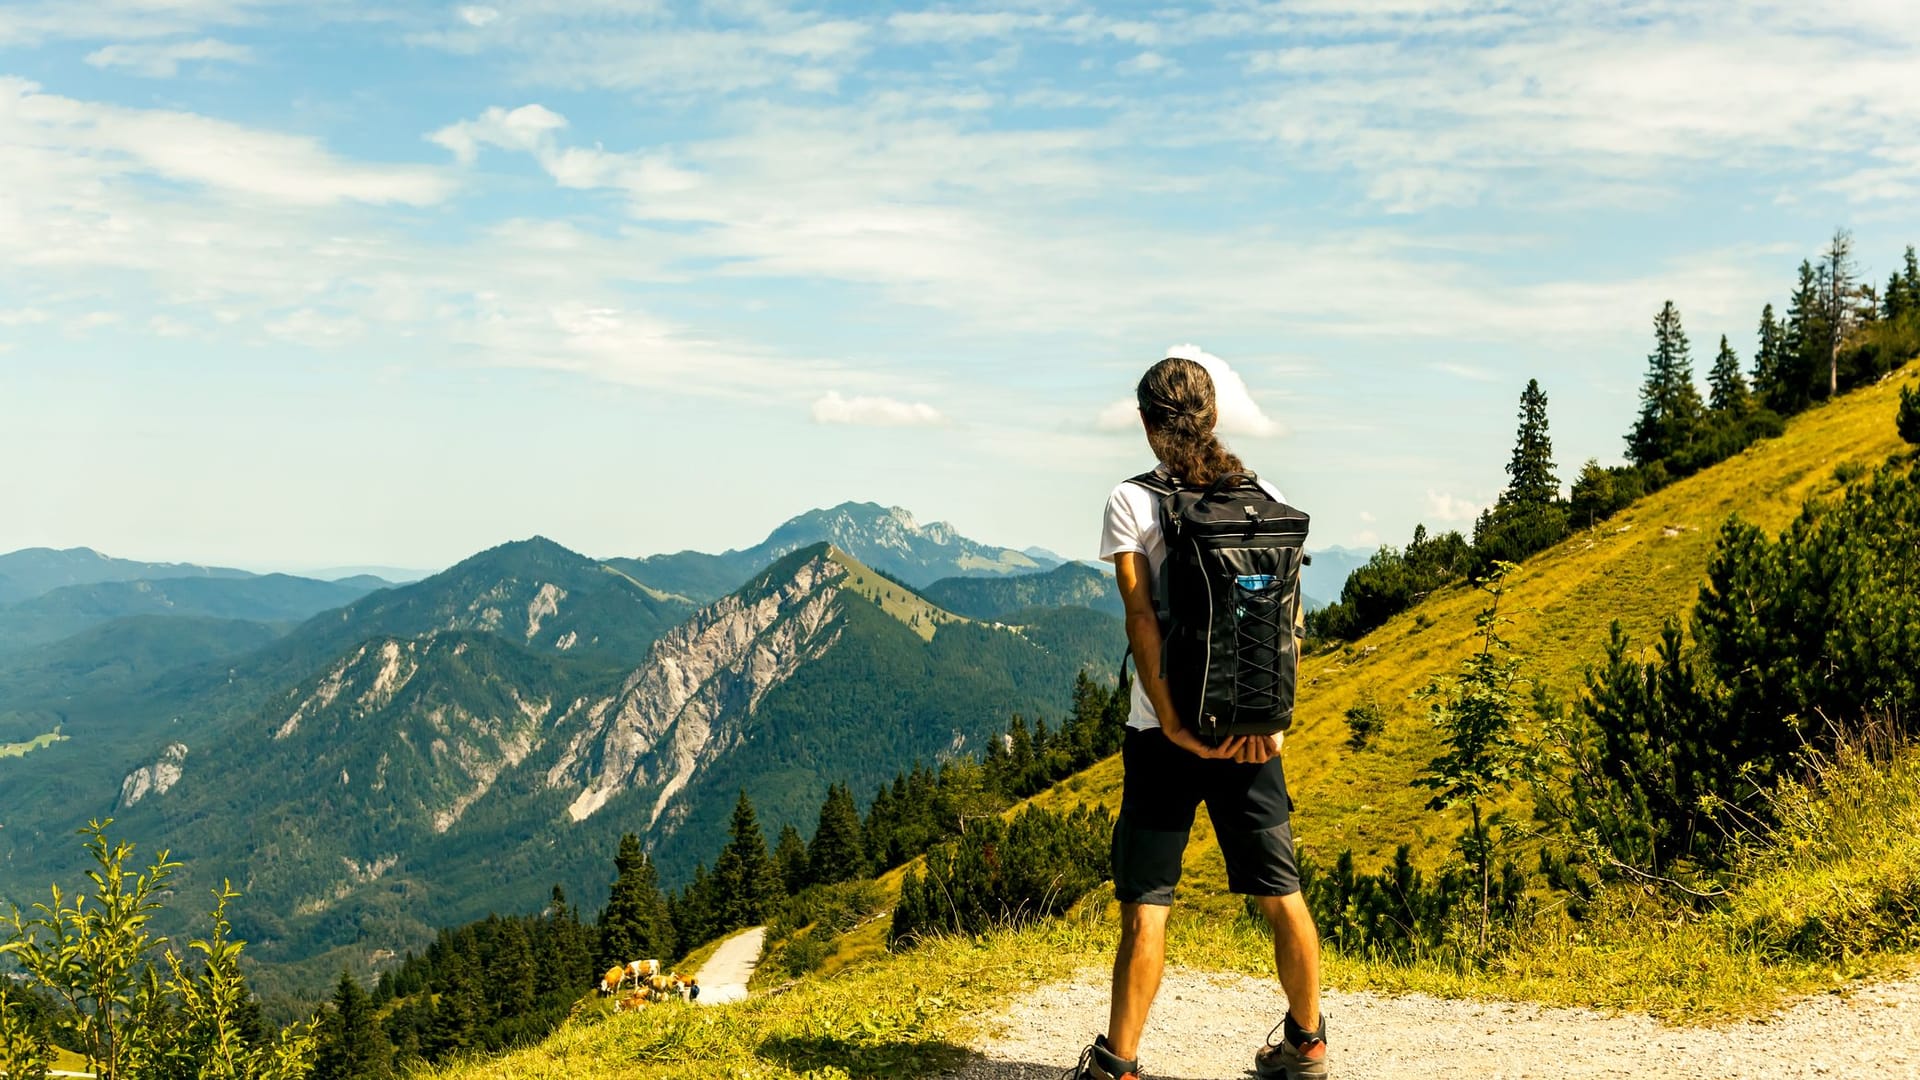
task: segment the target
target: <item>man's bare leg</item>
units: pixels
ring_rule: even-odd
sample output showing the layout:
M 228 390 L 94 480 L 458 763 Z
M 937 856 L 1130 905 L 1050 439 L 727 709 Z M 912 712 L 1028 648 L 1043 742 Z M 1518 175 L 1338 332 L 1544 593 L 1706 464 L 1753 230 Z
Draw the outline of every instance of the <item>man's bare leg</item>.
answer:
M 1121 938 L 1114 965 L 1110 1017 L 1107 1039 L 1109 1051 L 1122 1059 L 1135 1060 L 1150 1008 L 1161 982 L 1165 956 L 1165 933 L 1170 907 L 1162 905 L 1121 904 Z
M 1309 1032 L 1318 1030 L 1320 1023 L 1320 944 L 1317 929 L 1302 894 L 1297 892 L 1282 897 L 1257 897 L 1256 901 L 1272 930 L 1277 971 L 1288 1001 L 1288 1011 L 1299 1026 Z

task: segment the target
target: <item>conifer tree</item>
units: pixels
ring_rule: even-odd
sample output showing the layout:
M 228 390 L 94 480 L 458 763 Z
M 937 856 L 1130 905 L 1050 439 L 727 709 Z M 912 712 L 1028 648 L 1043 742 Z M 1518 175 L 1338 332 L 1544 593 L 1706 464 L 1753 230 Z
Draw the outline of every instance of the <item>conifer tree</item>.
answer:
M 655 868 L 634 834 L 629 833 L 622 836 L 615 861 L 616 876 L 598 926 L 600 966 L 607 967 L 635 960 L 671 956 L 675 943 L 667 908 L 658 888 Z
M 1758 330 L 1752 373 L 1752 392 L 1768 405 L 1777 409 L 1782 393 L 1782 349 L 1785 329 L 1775 318 L 1773 307 L 1770 303 L 1764 306 Z
M 796 894 L 810 884 L 807 848 L 796 827 L 790 822 L 783 826 L 773 852 L 775 860 L 779 865 L 784 888 L 789 895 Z
M 1711 410 L 1722 417 L 1736 420 L 1744 416 L 1750 409 L 1749 390 L 1737 356 L 1730 347 L 1727 337 L 1722 334 L 1718 354 L 1709 375 L 1710 394 L 1709 405 Z
M 1555 473 L 1547 413 L 1548 399 L 1537 380 L 1530 379 L 1520 399 L 1519 425 L 1514 450 L 1506 468 L 1510 478 L 1509 486 L 1500 497 L 1500 503 L 1530 508 L 1546 507 L 1560 498 L 1560 482 Z
M 1826 318 L 1826 284 L 1824 271 L 1804 259 L 1799 268 L 1799 278 L 1791 298 L 1781 342 L 1778 370 L 1779 394 L 1769 396 L 1768 404 L 1778 412 L 1789 414 L 1804 410 L 1812 400 L 1816 377 L 1821 374 L 1830 350 L 1830 328 Z
M 1677 310 L 1669 300 L 1655 318 L 1656 348 L 1649 356 L 1649 369 L 1641 391 L 1642 410 L 1627 440 L 1629 457 L 1637 464 L 1651 464 L 1686 450 L 1696 438 L 1703 409 L 1694 380 L 1688 341 Z
M 778 865 L 769 853 L 752 802 L 743 788 L 731 818 L 728 842 L 717 859 L 713 874 L 713 890 L 718 909 L 718 931 L 723 932 L 762 924 L 772 917 L 784 894 Z
M 1465 806 L 1471 814 L 1471 831 L 1461 840 L 1461 849 L 1478 879 L 1480 898 L 1479 947 L 1484 952 L 1490 923 L 1495 819 L 1483 819 L 1484 808 L 1511 788 L 1522 756 L 1514 728 L 1530 707 L 1520 693 L 1522 661 L 1498 630 L 1507 619 L 1498 611 L 1510 574 L 1518 567 L 1500 562 L 1480 585 L 1492 598 L 1477 620 L 1482 647 L 1462 663 L 1458 677 L 1436 678 L 1417 694 L 1431 702 L 1430 715 L 1446 746 L 1416 783 L 1436 791 L 1427 807 L 1438 812 Z
M 1920 393 L 1909 387 L 1902 387 L 1897 415 L 1897 428 L 1901 437 L 1910 444 L 1920 445 Z
M 331 1001 L 331 1007 L 317 1024 L 317 1051 L 311 1080 L 384 1080 L 392 1075 L 391 1050 L 387 1038 L 375 1019 L 373 1003 L 350 972 L 343 970 Z
M 1597 460 L 1589 458 L 1572 486 L 1570 497 L 1570 512 L 1574 527 L 1590 527 L 1615 511 L 1613 475 L 1609 470 L 1601 466 Z
M 863 878 L 868 870 L 861 822 L 850 789 L 841 783 L 830 787 L 821 809 L 817 828 L 808 855 L 809 876 L 815 883 L 830 884 Z

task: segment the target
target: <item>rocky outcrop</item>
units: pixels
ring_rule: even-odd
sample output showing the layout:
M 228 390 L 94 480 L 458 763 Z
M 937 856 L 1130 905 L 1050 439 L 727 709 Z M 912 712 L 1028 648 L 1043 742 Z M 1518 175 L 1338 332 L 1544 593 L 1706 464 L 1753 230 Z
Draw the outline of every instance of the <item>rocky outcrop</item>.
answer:
M 180 780 L 184 772 L 184 763 L 189 751 L 187 744 L 177 742 L 167 746 L 154 763 L 136 769 L 123 779 L 119 805 L 123 809 L 131 807 L 150 795 L 164 795 Z
M 848 571 L 824 554 L 805 563 L 783 581 L 770 582 L 759 594 L 736 594 L 711 605 L 655 643 L 645 663 L 627 679 L 613 707 L 593 716 L 575 733 L 546 778 L 553 787 L 578 790 L 567 811 L 574 821 L 585 820 L 618 794 L 630 789 L 657 790 L 648 824 L 653 825 L 703 765 L 739 742 L 741 728 L 768 692 L 783 683 L 801 665 L 824 654 L 837 640 L 832 623 L 839 591 L 832 585 Z

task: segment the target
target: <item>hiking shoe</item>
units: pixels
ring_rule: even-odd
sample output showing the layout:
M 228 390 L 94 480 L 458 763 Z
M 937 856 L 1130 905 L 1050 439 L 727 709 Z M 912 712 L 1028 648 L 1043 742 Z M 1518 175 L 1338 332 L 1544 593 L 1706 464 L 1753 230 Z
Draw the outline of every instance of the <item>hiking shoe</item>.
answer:
M 1107 1049 L 1106 1037 L 1102 1035 L 1097 1037 L 1095 1043 L 1085 1048 L 1076 1066 L 1063 1075 L 1063 1080 L 1140 1080 L 1138 1062 L 1119 1058 Z
M 1325 1080 L 1329 1075 L 1324 1016 L 1319 1028 L 1311 1033 L 1299 1028 L 1289 1013 L 1269 1034 L 1265 1045 L 1255 1053 L 1254 1073 L 1258 1080 Z M 1274 1042 L 1275 1033 L 1283 1035 L 1279 1044 Z

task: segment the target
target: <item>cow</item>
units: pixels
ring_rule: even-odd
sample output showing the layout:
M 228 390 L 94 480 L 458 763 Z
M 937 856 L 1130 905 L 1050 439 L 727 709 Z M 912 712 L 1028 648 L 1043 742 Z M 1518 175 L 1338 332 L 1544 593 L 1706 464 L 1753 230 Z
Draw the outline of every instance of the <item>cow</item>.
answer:
M 603 996 L 609 996 L 617 992 L 620 987 L 626 980 L 627 969 L 622 966 L 615 966 L 608 969 L 604 974 L 599 984 L 599 989 Z

